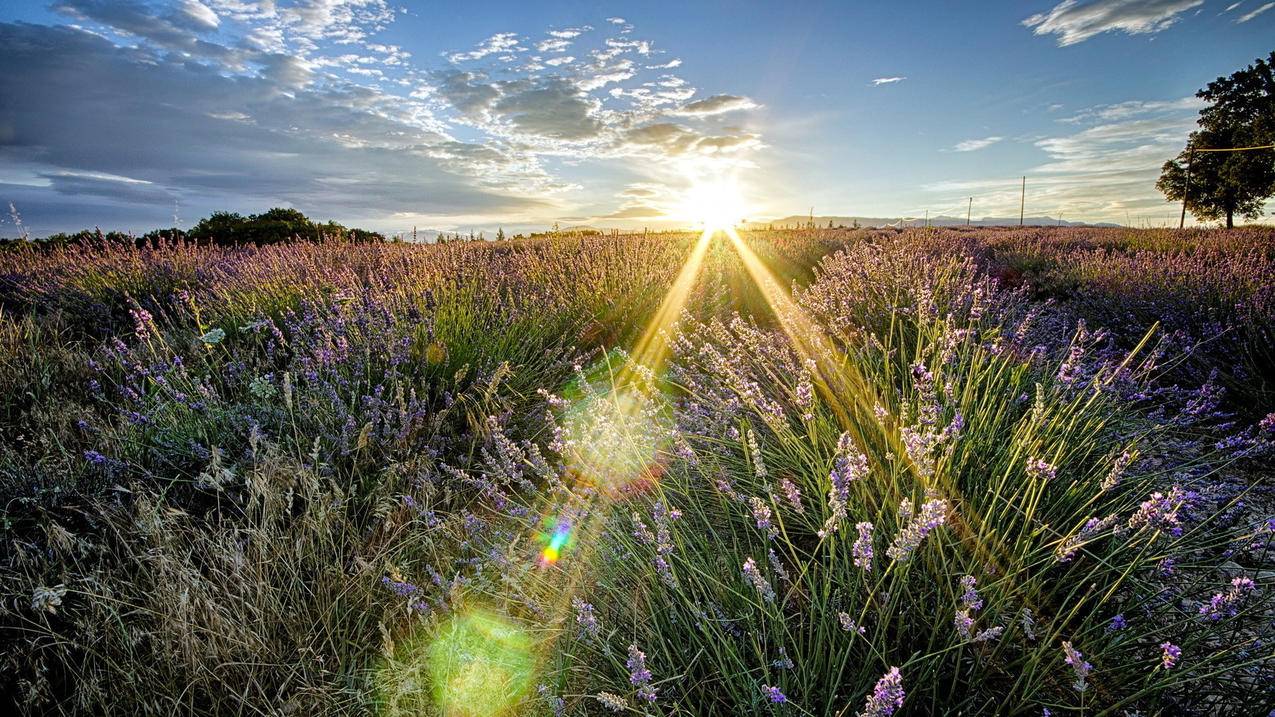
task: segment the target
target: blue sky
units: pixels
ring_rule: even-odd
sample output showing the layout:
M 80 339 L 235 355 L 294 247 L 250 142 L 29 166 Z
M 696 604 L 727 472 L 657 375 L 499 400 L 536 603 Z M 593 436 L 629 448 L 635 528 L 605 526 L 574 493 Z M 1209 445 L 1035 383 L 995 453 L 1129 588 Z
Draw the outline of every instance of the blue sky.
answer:
M 0 10 L 0 199 L 13 205 L 32 234 L 94 226 L 132 230 L 192 223 L 216 208 L 250 212 L 286 204 L 316 217 L 389 231 L 544 228 L 552 223 L 631 227 L 688 224 L 696 212 L 686 199 L 696 184 L 727 182 L 738 188 L 750 219 L 805 213 L 874 216 L 962 213 L 973 195 L 975 217 L 1016 215 L 1020 176 L 1028 175 L 1028 213 L 1076 220 L 1165 223 L 1176 212 L 1153 189 L 1159 165 L 1179 150 L 1198 110 L 1193 92 L 1275 49 L 1275 2 L 1188 0 L 1111 0 L 978 3 L 519 2 L 445 3 L 323 0 L 9 1 Z M 6 217 L 0 234 L 16 234 L 14 218 Z

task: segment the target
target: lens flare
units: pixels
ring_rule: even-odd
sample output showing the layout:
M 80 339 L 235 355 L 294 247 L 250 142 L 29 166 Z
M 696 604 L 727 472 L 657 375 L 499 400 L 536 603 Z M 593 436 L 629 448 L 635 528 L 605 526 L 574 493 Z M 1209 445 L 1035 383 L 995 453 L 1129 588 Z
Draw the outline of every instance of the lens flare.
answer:
M 560 430 L 557 440 L 574 480 L 574 486 L 612 498 L 638 490 L 658 479 L 662 471 L 660 460 L 673 435 L 673 427 L 668 405 L 657 388 L 654 374 L 635 358 L 618 353 L 606 357 L 587 373 L 579 372 L 577 382 L 565 391 L 560 409 Z
M 441 626 L 429 647 L 426 656 L 433 700 L 439 711 L 449 717 L 497 717 L 519 713 L 534 683 L 535 663 L 532 641 L 525 632 L 505 618 L 483 610 L 476 610 L 456 616 Z
M 558 520 L 546 519 L 547 523 L 551 524 L 552 528 L 549 532 L 539 534 L 538 538 L 544 545 L 540 555 L 540 561 L 542 566 L 554 565 L 574 543 L 573 538 L 572 525 L 569 519 L 558 518 Z

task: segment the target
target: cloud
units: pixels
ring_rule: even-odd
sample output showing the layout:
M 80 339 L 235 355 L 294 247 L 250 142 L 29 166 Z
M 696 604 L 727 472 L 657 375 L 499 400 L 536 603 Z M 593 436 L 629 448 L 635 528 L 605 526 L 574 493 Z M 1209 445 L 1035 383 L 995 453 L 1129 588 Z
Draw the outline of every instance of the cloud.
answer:
M 980 150 L 990 146 L 1004 139 L 999 136 L 991 136 L 986 138 L 965 140 L 956 144 L 951 151 L 960 152 L 967 152 Z
M 1038 36 L 1057 35 L 1059 46 L 1069 46 L 1106 32 L 1120 31 L 1130 34 L 1146 34 L 1160 32 L 1175 23 L 1181 13 L 1202 5 L 1204 0 L 1094 0 L 1084 3 L 1073 0 L 1064 0 L 1048 12 L 1033 15 L 1022 22 Z
M 181 0 L 181 12 L 197 27 L 209 30 L 214 30 L 220 26 L 220 20 L 215 12 L 197 0 Z
M 1190 132 L 1195 128 L 1196 109 L 1179 100 L 1137 100 L 1090 108 L 1077 115 L 1066 131 L 1036 140 L 1034 144 L 1044 155 L 1044 161 L 1027 170 L 1027 215 L 1063 215 L 1068 218 L 1095 221 L 1125 220 L 1126 212 L 1161 215 L 1166 204 L 1154 185 L 1164 161 L 1181 151 Z M 991 216 L 1017 216 L 1020 186 L 1018 178 L 939 182 L 925 187 L 929 191 L 946 195 L 975 196 L 975 203 Z
M 870 82 L 875 86 L 897 83 L 907 79 L 906 77 L 900 76 L 895 76 L 891 77 L 883 77 L 874 79 Z
M 668 156 L 681 157 L 694 154 L 703 155 L 730 154 L 760 148 L 760 136 L 746 132 L 715 136 L 706 136 L 680 125 L 669 123 L 654 123 L 630 130 L 623 135 L 622 144 L 630 149 L 647 150 L 656 150 Z
M 747 97 L 723 94 L 710 97 L 687 104 L 671 112 L 671 114 L 683 116 L 707 116 L 742 110 L 754 109 L 760 106 Z
M 595 38 L 587 25 L 545 30 L 542 38 L 571 43 L 572 53 L 540 57 L 515 33 L 495 33 L 471 48 L 445 52 L 430 65 L 379 38 L 397 13 L 383 0 L 300 0 L 284 5 L 265 0 L 177 0 L 162 6 L 138 0 L 57 0 L 54 10 L 77 25 L 0 24 L 0 96 L 28 98 L 0 114 L 0 198 L 17 202 L 32 225 L 60 231 L 116 221 L 116 228 L 143 229 L 171 222 L 175 202 L 189 218 L 217 209 L 254 212 L 275 204 L 379 228 L 404 218 L 499 217 L 504 224 L 560 217 L 581 188 L 571 175 L 576 165 L 611 163 L 616 174 L 638 180 L 667 171 L 670 176 L 745 166 L 763 145 L 759 133 L 729 127 L 712 131 L 666 121 L 670 115 L 694 120 L 758 106 L 736 93 L 696 99 L 697 87 L 673 72 L 681 60 L 650 64 L 660 51 L 621 20 Z M 634 183 L 615 212 L 639 212 L 663 202 Z
M 472 51 L 449 53 L 446 58 L 454 63 L 481 59 L 494 54 L 507 52 L 518 48 L 518 34 L 510 32 L 496 34 L 484 40 Z
M 622 219 L 664 217 L 666 213 L 663 209 L 648 204 L 640 203 L 629 204 L 614 212 L 593 217 L 591 219 Z
M 1078 123 L 1098 120 L 1103 121 L 1119 120 L 1149 114 L 1176 111 L 1198 111 L 1208 104 L 1203 100 L 1194 96 L 1188 96 L 1177 100 L 1157 101 L 1130 101 L 1087 108 L 1070 117 L 1060 120 L 1067 123 Z
M 1253 19 L 1274 7 L 1275 7 L 1275 2 L 1268 2 L 1236 19 L 1236 24 L 1245 23 Z
M 200 213 L 223 208 L 258 210 L 271 205 L 291 205 L 318 216 L 381 217 L 408 208 L 445 212 L 518 212 L 543 204 L 534 187 L 550 192 L 554 183 L 531 159 L 516 154 L 488 156 L 481 165 L 497 172 L 475 179 L 464 162 L 437 160 L 431 148 L 456 146 L 453 141 L 396 110 L 402 100 L 355 87 L 285 88 L 271 73 L 230 78 L 208 67 L 117 45 L 98 35 L 72 28 L 0 23 L 0 95 L 27 98 L 4 113 L 13 134 L 0 147 L 0 163 L 18 172 L 45 179 L 52 189 L 6 185 L 4 192 L 35 223 L 56 231 L 130 216 L 128 228 L 142 229 L 170 221 L 174 199 Z M 69 103 L 79 107 L 76 113 L 64 112 Z

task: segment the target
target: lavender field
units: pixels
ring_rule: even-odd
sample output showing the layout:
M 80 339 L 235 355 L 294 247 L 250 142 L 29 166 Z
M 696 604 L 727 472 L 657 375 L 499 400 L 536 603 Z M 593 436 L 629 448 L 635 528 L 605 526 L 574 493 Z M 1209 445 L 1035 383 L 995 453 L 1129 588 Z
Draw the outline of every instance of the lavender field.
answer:
M 0 538 L 0 689 L 21 713 L 497 715 L 892 715 L 945 713 L 1051 715 L 1266 715 L 1275 709 L 1275 239 L 1272 229 L 1169 230 L 953 227 L 595 235 L 445 244 L 309 242 L 233 247 L 157 241 L 0 249 Z

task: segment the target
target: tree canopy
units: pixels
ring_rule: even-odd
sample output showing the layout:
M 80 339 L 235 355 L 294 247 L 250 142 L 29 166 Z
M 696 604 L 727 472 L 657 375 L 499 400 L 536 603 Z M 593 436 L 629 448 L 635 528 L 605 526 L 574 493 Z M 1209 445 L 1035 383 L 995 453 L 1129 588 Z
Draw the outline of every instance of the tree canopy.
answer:
M 1199 129 L 1191 133 L 1186 147 L 1175 159 L 1164 163 L 1157 187 L 1170 201 L 1185 201 L 1185 208 L 1201 221 L 1225 219 L 1227 228 L 1232 227 L 1236 214 L 1248 219 L 1262 217 L 1264 202 L 1275 194 L 1275 149 L 1223 152 L 1205 150 L 1258 147 L 1275 143 L 1275 51 L 1269 56 L 1227 77 L 1219 77 L 1196 94 L 1209 104 L 1200 112 Z
M 135 243 L 140 245 L 162 241 L 186 240 L 225 246 L 249 244 L 264 245 L 296 240 L 317 241 L 324 239 L 340 239 L 357 242 L 385 241 L 385 237 L 379 233 L 356 228 L 348 228 L 335 222 L 319 223 L 313 222 L 302 213 L 291 208 L 274 208 L 262 213 L 248 216 L 232 212 L 216 212 L 202 219 L 189 230 L 174 228 L 154 230 L 139 236 L 117 231 L 103 232 L 99 229 L 53 234 L 33 244 L 50 248 L 57 246 L 98 242 L 109 243 Z M 0 247 L 7 245 L 18 246 L 33 243 L 20 240 L 0 240 Z

